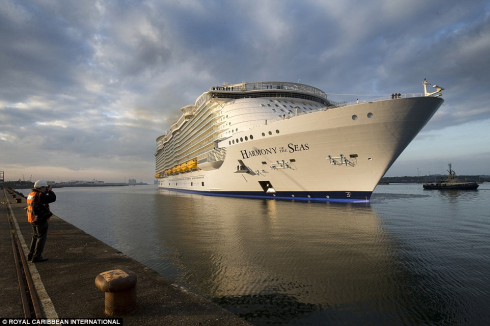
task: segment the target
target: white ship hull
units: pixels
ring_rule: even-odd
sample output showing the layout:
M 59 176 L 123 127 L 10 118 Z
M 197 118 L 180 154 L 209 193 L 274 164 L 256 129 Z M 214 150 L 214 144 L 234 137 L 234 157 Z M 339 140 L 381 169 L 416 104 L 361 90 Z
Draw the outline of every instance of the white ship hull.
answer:
M 233 134 L 232 139 L 238 141 L 233 144 L 230 140 L 221 141 L 217 147 L 226 149 L 226 156 L 223 161 L 212 162 L 203 164 L 196 170 L 159 178 L 159 187 L 164 189 L 209 195 L 258 198 L 329 201 L 368 202 L 378 182 L 398 157 L 430 119 L 444 101 L 440 97 L 420 96 L 422 97 L 402 98 L 350 105 L 287 118 Z

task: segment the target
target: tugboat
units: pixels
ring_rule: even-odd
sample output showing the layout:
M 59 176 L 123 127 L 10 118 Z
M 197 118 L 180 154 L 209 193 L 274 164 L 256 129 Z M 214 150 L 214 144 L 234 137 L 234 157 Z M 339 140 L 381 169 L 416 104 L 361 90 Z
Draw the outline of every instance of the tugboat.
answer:
M 438 182 L 428 183 L 423 184 L 423 188 L 430 190 L 434 189 L 443 190 L 476 190 L 480 186 L 474 181 L 465 181 L 457 179 L 454 169 L 453 171 L 450 163 L 449 165 L 449 171 L 448 169 L 449 174 L 447 179 L 442 179 Z

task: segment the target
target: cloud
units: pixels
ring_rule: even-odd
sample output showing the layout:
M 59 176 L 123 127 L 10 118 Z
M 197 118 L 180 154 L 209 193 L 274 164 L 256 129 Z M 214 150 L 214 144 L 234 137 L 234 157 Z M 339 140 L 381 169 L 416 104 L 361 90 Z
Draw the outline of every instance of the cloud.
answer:
M 332 99 L 339 101 L 385 96 L 394 92 L 421 93 L 423 77 L 444 87 L 445 104 L 421 133 L 420 142 L 434 131 L 445 131 L 479 121 L 488 125 L 490 118 L 489 96 L 490 6 L 487 1 L 472 0 L 471 5 L 454 0 L 414 1 L 389 0 L 328 2 L 319 0 L 293 1 L 266 0 L 254 5 L 244 0 L 233 1 L 211 0 L 204 5 L 201 1 L 61 1 L 39 0 L 30 2 L 6 0 L 0 9 L 0 165 L 13 171 L 30 170 L 40 174 L 53 172 L 51 164 L 70 176 L 89 179 L 91 173 L 103 176 L 103 170 L 112 178 L 134 177 L 150 181 L 153 174 L 155 141 L 180 115 L 180 108 L 193 103 L 199 95 L 216 85 L 246 81 L 267 80 L 301 81 L 326 91 Z M 419 154 L 408 151 L 398 161 L 409 160 Z M 39 164 L 37 158 L 47 156 L 51 158 L 50 165 Z M 443 142 L 443 136 L 437 136 L 437 142 Z

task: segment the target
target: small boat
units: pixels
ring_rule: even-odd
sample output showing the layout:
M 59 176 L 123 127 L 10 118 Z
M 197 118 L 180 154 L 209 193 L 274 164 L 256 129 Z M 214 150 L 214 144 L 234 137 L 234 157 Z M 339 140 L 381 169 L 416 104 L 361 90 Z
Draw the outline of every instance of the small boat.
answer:
M 423 186 L 424 189 L 433 190 L 431 189 L 446 190 L 476 190 L 479 186 L 477 182 L 473 181 L 465 181 L 457 179 L 455 172 L 452 168 L 451 164 L 449 164 L 449 171 L 448 169 L 449 174 L 447 179 L 442 179 L 438 182 L 428 183 L 424 183 Z

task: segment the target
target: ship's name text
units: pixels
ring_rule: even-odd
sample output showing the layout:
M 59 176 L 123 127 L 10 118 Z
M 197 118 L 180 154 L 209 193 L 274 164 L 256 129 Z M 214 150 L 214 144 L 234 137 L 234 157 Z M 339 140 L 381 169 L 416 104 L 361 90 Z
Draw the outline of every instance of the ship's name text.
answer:
M 292 153 L 302 151 L 309 150 L 309 146 L 307 143 L 303 144 L 297 144 L 289 143 L 286 147 L 282 146 L 278 147 L 273 147 L 262 149 L 256 149 L 248 151 L 246 150 L 241 150 L 242 159 L 246 159 L 252 157 L 264 155 L 268 155 L 280 153 Z

